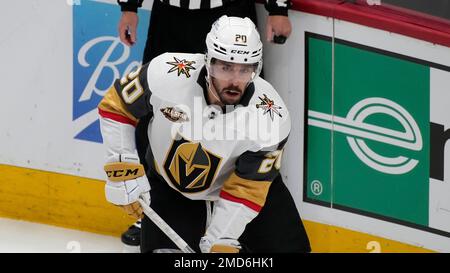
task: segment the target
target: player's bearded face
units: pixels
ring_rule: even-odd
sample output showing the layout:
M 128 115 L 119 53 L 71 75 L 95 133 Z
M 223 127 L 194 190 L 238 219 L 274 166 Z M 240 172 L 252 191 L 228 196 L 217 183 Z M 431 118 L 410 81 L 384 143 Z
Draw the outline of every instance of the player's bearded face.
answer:
M 245 88 L 247 84 L 245 83 L 240 84 L 226 83 L 213 77 L 212 78 L 212 83 L 222 103 L 226 105 L 231 105 L 238 104 L 241 99 L 241 98 L 245 91 Z
M 238 104 L 242 97 L 248 84 L 252 80 L 255 70 L 255 66 L 251 64 L 238 64 L 216 60 L 216 62 L 211 65 L 211 71 L 210 69 L 212 84 L 222 103 L 230 105 Z

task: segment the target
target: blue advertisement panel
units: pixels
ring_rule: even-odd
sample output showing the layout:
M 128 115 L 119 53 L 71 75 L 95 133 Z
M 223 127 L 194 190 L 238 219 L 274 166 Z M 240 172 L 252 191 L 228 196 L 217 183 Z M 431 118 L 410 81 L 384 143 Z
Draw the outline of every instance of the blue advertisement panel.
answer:
M 120 42 L 118 35 L 117 27 L 121 14 L 120 7 L 116 4 L 103 3 L 89 0 L 84 0 L 73 6 L 73 99 L 72 120 L 82 129 L 73 136 L 76 139 L 100 143 L 102 142 L 97 111 L 97 105 L 116 79 L 123 76 L 142 64 L 142 59 L 150 17 L 150 11 L 142 9 L 139 12 L 139 23 L 137 37 L 137 43 L 131 48 Z

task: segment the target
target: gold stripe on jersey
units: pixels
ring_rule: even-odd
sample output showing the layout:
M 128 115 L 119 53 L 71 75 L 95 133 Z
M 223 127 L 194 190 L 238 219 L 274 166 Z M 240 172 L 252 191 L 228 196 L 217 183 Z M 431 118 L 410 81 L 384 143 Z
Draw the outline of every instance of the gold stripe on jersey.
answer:
M 211 247 L 210 253 L 239 253 L 239 249 L 233 246 L 225 245 L 216 244 Z
M 124 104 L 120 98 L 114 86 L 112 86 L 106 94 L 100 103 L 98 107 L 100 109 L 104 111 L 124 116 L 136 123 L 137 123 L 138 119 L 131 114 L 126 108 Z
M 230 176 L 224 183 L 222 190 L 227 193 L 235 197 L 247 200 L 252 202 L 260 206 L 264 206 L 269 189 L 272 182 L 270 181 L 258 181 L 254 180 L 244 179 L 238 176 L 233 172 Z

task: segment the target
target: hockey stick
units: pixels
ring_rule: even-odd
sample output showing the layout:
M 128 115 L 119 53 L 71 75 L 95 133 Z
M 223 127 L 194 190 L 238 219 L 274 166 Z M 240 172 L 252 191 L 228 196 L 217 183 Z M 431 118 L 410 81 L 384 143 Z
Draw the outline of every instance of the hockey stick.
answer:
M 172 229 L 154 210 L 140 197 L 138 200 L 141 205 L 146 216 L 166 234 L 177 246 L 183 253 L 195 253 L 195 251 Z

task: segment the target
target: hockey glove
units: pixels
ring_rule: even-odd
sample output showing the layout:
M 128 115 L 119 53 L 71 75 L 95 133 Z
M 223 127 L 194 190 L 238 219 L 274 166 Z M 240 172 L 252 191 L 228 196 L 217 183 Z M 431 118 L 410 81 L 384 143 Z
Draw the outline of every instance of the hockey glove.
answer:
M 107 179 L 105 189 L 106 200 L 123 208 L 127 213 L 127 214 L 136 218 L 142 218 L 143 214 L 143 211 L 138 201 L 138 197 L 142 196 L 145 202 L 150 206 L 150 186 L 143 167 L 139 162 L 139 157 L 135 154 L 116 154 L 109 157 L 105 166 L 104 169 L 107 175 Z
M 211 237 L 207 236 L 205 236 L 201 238 L 199 246 L 202 253 L 237 253 L 241 250 L 241 246 L 240 244 L 237 240 L 233 239 L 215 239 Z

